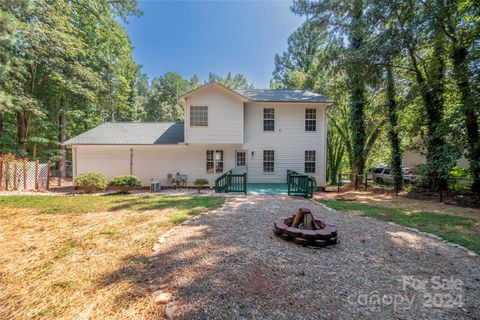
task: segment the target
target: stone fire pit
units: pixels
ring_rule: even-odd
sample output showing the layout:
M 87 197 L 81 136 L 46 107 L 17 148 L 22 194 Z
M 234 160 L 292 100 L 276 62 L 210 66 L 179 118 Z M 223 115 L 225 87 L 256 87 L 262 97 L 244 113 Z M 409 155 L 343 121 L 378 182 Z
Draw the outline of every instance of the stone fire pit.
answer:
M 274 228 L 273 230 L 275 235 L 287 241 L 292 241 L 297 244 L 304 246 L 324 247 L 329 245 L 333 245 L 337 243 L 337 231 L 334 225 L 318 219 L 314 219 L 310 209 L 300 208 L 294 216 L 279 218 L 274 224 Z

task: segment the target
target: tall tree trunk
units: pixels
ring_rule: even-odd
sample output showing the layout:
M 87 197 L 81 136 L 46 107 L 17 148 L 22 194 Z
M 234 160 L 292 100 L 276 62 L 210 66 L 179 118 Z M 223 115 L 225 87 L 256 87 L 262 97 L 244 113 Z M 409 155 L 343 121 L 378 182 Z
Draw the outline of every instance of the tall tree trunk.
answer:
M 387 103 L 387 107 L 389 122 L 388 134 L 390 142 L 391 148 L 391 157 L 390 161 L 392 173 L 392 175 L 394 178 L 394 183 L 397 190 L 401 190 L 403 185 L 403 177 L 401 169 L 402 163 L 402 156 L 400 146 L 400 141 L 398 131 L 398 127 L 397 104 L 395 96 L 396 95 L 394 79 L 391 64 L 388 64 L 386 68 L 387 85 L 386 86 Z
M 351 89 L 351 96 L 349 106 L 349 121 L 352 137 L 352 174 L 363 174 L 365 166 L 365 157 L 364 150 L 366 138 L 365 125 L 365 96 L 366 92 L 363 78 L 362 65 L 358 60 L 350 63 L 348 70 L 349 85 Z M 363 0 L 355 0 L 352 15 L 352 20 L 350 28 L 351 45 L 350 49 L 354 52 L 357 51 L 356 55 L 361 55 L 360 51 L 363 43 L 363 29 L 361 21 L 363 10 Z
M 23 110 L 19 111 L 17 111 L 17 142 L 20 149 L 25 149 L 26 138 L 26 134 L 27 132 L 25 114 Z
M 37 156 L 37 141 L 34 141 L 32 145 L 32 149 L 31 153 L 33 158 L 36 158 Z M 39 132 L 40 126 L 38 122 L 34 124 L 35 135 L 37 136 Z
M 452 42 L 452 48 L 451 55 L 453 63 L 453 74 L 460 92 L 461 104 L 462 112 L 464 117 L 465 127 L 467 131 L 468 145 L 468 151 L 466 155 L 470 165 L 470 169 L 472 176 L 475 179 L 471 189 L 476 192 L 480 192 L 480 143 L 479 138 L 478 111 L 478 101 L 473 97 L 470 82 L 472 77 L 467 58 L 468 52 L 467 48 L 462 46 L 454 39 Z
M 444 101 L 443 97 L 444 89 L 444 47 L 443 34 L 438 31 L 435 37 L 432 60 L 425 95 L 427 98 L 426 102 L 427 120 L 428 133 L 427 146 L 427 164 L 430 169 L 429 173 L 434 180 L 432 185 L 436 189 L 446 189 L 446 178 L 448 174 L 448 168 L 446 156 L 444 152 L 445 138 L 442 128 L 442 124 L 444 112 Z
M 428 79 L 421 73 L 413 48 L 409 46 L 408 52 L 415 74 L 417 82 L 421 90 L 423 103 L 427 118 L 427 137 L 426 146 L 427 152 L 426 156 L 427 170 L 425 173 L 431 181 L 431 184 L 434 189 L 445 188 L 446 184 L 447 167 L 445 163 L 449 160 L 445 156 L 444 152 L 445 140 L 442 126 L 444 107 L 443 101 L 444 79 L 444 45 L 443 38 L 437 26 L 434 42 L 434 48 L 430 64 Z
M 2 150 L 4 146 L 3 143 L 4 139 L 3 138 L 4 131 L 3 124 L 3 115 L 4 114 L 0 113 L 0 155 L 2 152 Z
M 66 140 L 67 120 L 66 115 L 68 108 L 68 98 L 64 96 L 61 99 L 61 108 L 59 116 L 59 139 L 60 147 L 59 151 L 60 151 L 58 163 L 58 168 L 60 171 L 61 178 L 66 177 L 66 148 L 64 144 Z
M 327 138 L 328 143 L 327 144 L 327 171 L 326 176 L 328 181 L 333 184 L 337 183 L 337 179 L 338 173 L 344 153 L 345 147 L 339 136 L 334 139 L 333 134 L 329 129 L 329 138 Z

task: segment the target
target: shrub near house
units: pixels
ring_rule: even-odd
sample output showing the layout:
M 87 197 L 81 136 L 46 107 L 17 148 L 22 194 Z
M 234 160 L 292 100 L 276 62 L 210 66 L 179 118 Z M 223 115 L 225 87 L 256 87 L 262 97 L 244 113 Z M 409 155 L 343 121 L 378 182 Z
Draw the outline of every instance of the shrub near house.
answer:
M 85 193 L 91 193 L 97 191 L 102 191 L 106 189 L 107 185 L 104 175 L 100 173 L 96 172 L 89 172 L 87 173 L 83 173 L 74 179 L 74 185 L 80 189 L 85 191 Z
M 193 182 L 196 187 L 197 185 L 197 189 L 198 193 L 200 193 L 202 188 L 207 185 L 209 184 L 208 180 L 200 178 L 198 179 L 197 179 Z
M 131 190 L 140 186 L 141 182 L 139 178 L 139 177 L 132 175 L 122 175 L 124 176 L 119 176 L 114 178 L 110 183 L 110 185 L 120 192 L 123 193 L 127 193 Z

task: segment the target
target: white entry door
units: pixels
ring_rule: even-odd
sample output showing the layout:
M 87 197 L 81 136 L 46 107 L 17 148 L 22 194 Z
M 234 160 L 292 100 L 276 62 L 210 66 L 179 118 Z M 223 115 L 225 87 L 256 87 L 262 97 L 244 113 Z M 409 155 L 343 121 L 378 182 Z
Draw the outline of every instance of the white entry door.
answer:
M 237 173 L 243 173 L 247 172 L 247 165 L 248 167 L 247 160 L 247 151 L 243 150 L 238 150 L 236 151 L 235 152 L 235 168 Z

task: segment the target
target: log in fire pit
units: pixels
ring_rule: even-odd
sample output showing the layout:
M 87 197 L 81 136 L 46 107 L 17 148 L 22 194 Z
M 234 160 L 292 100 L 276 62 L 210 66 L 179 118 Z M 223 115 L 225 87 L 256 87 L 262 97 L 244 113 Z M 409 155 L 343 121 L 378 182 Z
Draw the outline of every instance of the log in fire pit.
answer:
M 320 220 L 314 218 L 310 210 L 305 208 L 299 208 L 297 213 L 290 217 L 279 218 L 274 224 L 274 228 L 273 230 L 276 236 L 288 241 L 292 241 L 297 244 L 305 246 L 323 247 L 335 244 L 338 242 L 337 237 L 337 231 L 334 225 L 324 221 Z

